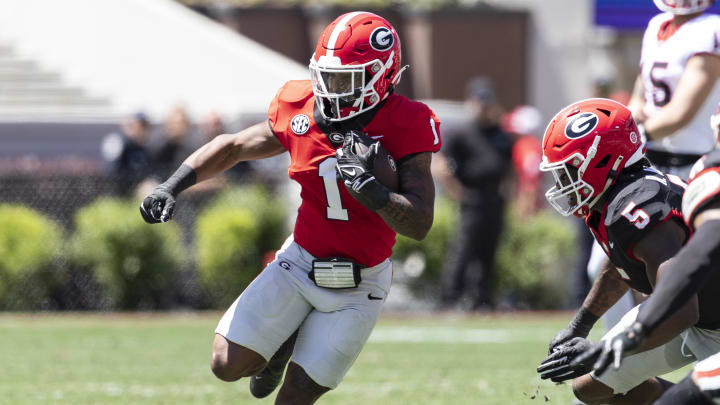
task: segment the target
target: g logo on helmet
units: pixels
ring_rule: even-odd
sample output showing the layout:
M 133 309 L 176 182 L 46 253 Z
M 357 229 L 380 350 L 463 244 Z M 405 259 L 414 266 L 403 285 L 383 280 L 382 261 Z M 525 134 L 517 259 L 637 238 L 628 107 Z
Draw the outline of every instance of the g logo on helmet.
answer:
M 584 137 L 593 131 L 596 127 L 599 121 L 598 116 L 590 112 L 585 112 L 576 116 L 566 124 L 565 131 L 565 136 L 570 139 L 576 139 Z
M 372 48 L 378 51 L 386 51 L 393 47 L 394 41 L 394 35 L 388 28 L 384 27 L 378 27 L 371 33 L 370 38 L 370 44 Z

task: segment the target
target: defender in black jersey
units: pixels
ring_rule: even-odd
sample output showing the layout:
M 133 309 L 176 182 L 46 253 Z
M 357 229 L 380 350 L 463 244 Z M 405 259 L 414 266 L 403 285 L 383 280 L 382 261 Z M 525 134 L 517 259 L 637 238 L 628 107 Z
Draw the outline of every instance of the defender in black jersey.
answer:
M 651 167 L 645 159 L 625 169 L 612 187 L 607 192 L 607 197 L 601 201 L 600 206 L 590 211 L 586 218 L 586 224 L 605 251 L 618 272 L 629 287 L 648 295 L 652 292 L 652 285 L 647 275 L 645 263 L 633 255 L 632 251 L 637 242 L 654 229 L 654 226 L 671 219 L 682 225 L 681 201 L 685 185 L 679 178 L 664 174 Z
M 691 233 L 682 220 L 680 209 L 684 185 L 679 179 L 667 176 L 651 167 L 644 155 L 644 145 L 629 110 L 621 104 L 606 99 L 589 99 L 570 105 L 557 114 L 547 128 L 543 142 L 543 160 L 540 170 L 552 172 L 557 184 L 546 193 L 547 200 L 562 214 L 582 217 L 608 255 L 613 266 L 604 269 L 596 280 L 582 307 L 568 326 L 557 334 L 550 344 L 549 355 L 538 368 L 541 376 L 557 382 L 572 379 L 574 392 L 584 403 L 649 403 L 658 398 L 671 383 L 655 377 L 683 366 L 706 354 L 702 349 L 706 344 L 698 329 L 693 327 L 699 318 L 696 299 L 680 308 L 679 312 L 660 326 L 643 351 L 626 359 L 627 367 L 597 376 L 588 374 L 591 365 L 568 363 L 592 346 L 586 338 L 594 322 L 630 288 L 650 295 L 656 282 L 659 265 L 678 252 Z M 637 307 L 624 316 L 622 321 L 606 335 L 605 340 L 613 337 L 634 321 L 637 315 Z M 678 335 L 686 329 L 689 336 L 685 341 Z
M 601 374 L 613 361 L 616 368 L 620 367 L 622 357 L 635 353 L 650 335 L 680 307 L 697 294 L 700 308 L 700 322 L 696 325 L 709 330 L 720 328 L 720 147 L 704 156 L 694 165 L 690 175 L 690 183 L 683 197 L 682 209 L 686 222 L 695 232 L 691 240 L 672 261 L 662 266 L 664 276 L 660 279 L 654 292 L 640 310 L 636 321 L 628 328 L 611 340 L 595 345 L 576 359 L 576 363 L 594 362 L 593 367 L 596 374 Z M 668 391 L 655 403 L 661 405 L 720 404 L 720 352 L 698 363 L 692 374 Z M 711 122 L 717 140 L 720 129 L 720 105 L 717 114 L 712 117 Z

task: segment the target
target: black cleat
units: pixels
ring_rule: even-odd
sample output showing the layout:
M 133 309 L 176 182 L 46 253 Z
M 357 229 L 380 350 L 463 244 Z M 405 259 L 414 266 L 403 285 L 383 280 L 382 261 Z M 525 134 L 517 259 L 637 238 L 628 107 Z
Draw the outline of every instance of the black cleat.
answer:
M 256 375 L 251 377 L 249 386 L 251 394 L 257 398 L 265 398 L 273 392 L 281 382 L 285 368 L 293 352 L 295 341 L 299 332 L 295 331 L 280 347 L 270 360 L 265 368 Z

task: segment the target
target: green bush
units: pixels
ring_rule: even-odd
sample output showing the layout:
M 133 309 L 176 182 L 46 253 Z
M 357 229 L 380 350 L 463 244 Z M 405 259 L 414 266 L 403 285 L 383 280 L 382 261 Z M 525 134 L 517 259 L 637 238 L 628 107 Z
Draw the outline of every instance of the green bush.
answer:
M 0 309 L 29 310 L 44 308 L 54 290 L 62 280 L 64 268 L 56 264 L 62 263 L 62 230 L 57 224 L 35 211 L 21 206 L 2 204 L 0 210 Z
M 514 306 L 538 308 L 558 308 L 563 305 L 567 292 L 567 273 L 574 259 L 574 228 L 570 222 L 549 211 L 544 211 L 531 218 L 516 218 L 515 210 L 508 206 L 506 220 L 496 256 L 496 279 L 495 292 L 500 299 L 509 299 Z M 425 240 L 420 242 L 398 235 L 397 242 L 393 251 L 393 258 L 406 269 L 413 266 L 424 267 L 418 277 L 408 277 L 409 286 L 415 295 L 421 298 L 436 298 L 439 291 L 443 262 L 456 234 L 459 209 L 456 203 L 444 198 L 438 198 L 436 202 L 434 224 Z
M 110 307 L 123 309 L 152 308 L 160 308 L 167 307 L 170 299 L 173 295 L 180 266 L 184 263 L 185 257 L 179 226 L 175 222 L 153 225 L 147 224 L 140 218 L 137 202 L 107 198 L 100 198 L 90 205 L 78 211 L 75 217 L 75 232 L 72 242 L 73 258 L 81 265 L 89 267 L 102 288 Z
M 567 296 L 568 276 L 574 257 L 575 230 L 571 222 L 550 211 L 544 211 L 531 218 L 518 218 L 513 215 L 508 215 L 505 230 L 502 236 L 496 257 L 497 275 L 497 287 L 500 294 L 511 297 L 517 305 L 540 309 L 553 309 L 562 307 Z
M 196 222 L 196 261 L 199 280 L 214 307 L 227 307 L 245 288 L 261 270 L 264 256 L 280 247 L 288 232 L 286 228 L 286 212 L 284 206 L 259 185 L 228 189 L 219 196 L 204 210 L 198 216 Z
M 443 270 L 443 263 L 452 239 L 456 233 L 456 227 L 458 215 L 458 208 L 457 204 L 443 197 L 436 198 L 433 225 L 424 241 L 417 241 L 398 234 L 396 243 L 393 249 L 393 259 L 405 263 L 414 253 L 419 255 L 424 263 L 424 268 L 418 277 L 409 278 L 409 285 L 415 294 L 421 297 L 436 294 L 441 274 Z

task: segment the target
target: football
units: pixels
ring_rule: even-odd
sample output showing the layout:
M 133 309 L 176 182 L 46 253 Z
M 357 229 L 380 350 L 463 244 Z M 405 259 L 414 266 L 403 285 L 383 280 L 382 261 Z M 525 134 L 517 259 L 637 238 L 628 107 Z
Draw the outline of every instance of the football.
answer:
M 392 191 L 397 193 L 399 185 L 399 180 L 396 163 L 393 158 L 381 144 L 378 146 L 378 153 L 374 159 L 372 171 L 378 181 Z M 362 141 L 354 143 L 355 152 L 359 154 L 365 153 L 368 149 L 375 141 L 367 136 L 361 136 L 358 138 Z

